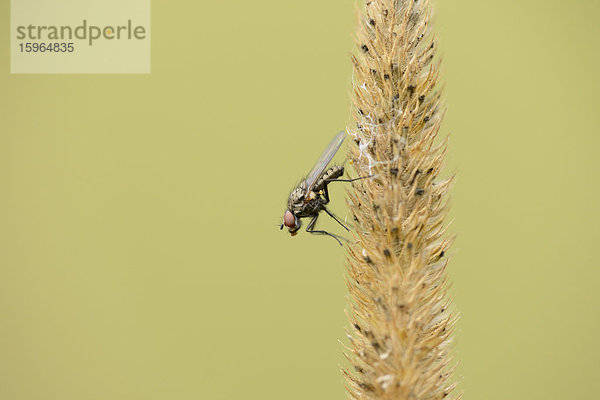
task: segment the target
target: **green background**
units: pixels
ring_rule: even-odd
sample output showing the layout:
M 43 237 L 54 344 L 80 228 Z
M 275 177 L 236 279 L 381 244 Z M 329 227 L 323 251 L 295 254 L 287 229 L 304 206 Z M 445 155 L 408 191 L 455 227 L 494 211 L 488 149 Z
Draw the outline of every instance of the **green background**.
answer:
M 293 239 L 278 229 L 289 190 L 309 168 L 332 135 L 348 124 L 354 1 L 152 2 L 152 73 L 148 75 L 9 75 L 9 59 L 0 64 L 0 399 L 340 399 L 345 397 L 340 371 L 345 321 L 344 251 L 332 240 L 301 233 Z M 437 30 L 441 40 L 448 110 L 442 133 L 452 133 L 448 169 L 460 172 L 453 191 L 452 230 L 458 234 L 451 265 L 452 295 L 461 314 L 456 347 L 461 364 L 456 375 L 467 399 L 593 399 L 600 393 L 600 312 L 598 249 L 600 197 L 598 147 L 600 5 L 592 1 L 481 1 L 435 1 Z M 0 52 L 9 54 L 9 1 L 1 4 Z M 334 209 L 344 216 L 343 187 L 333 189 Z

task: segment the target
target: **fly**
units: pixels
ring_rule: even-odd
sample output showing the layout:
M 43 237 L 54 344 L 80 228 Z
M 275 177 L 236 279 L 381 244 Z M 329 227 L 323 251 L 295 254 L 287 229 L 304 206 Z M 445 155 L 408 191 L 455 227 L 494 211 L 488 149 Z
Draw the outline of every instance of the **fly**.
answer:
M 344 175 L 344 167 L 341 165 L 334 165 L 328 169 L 327 167 L 341 146 L 346 136 L 345 132 L 341 131 L 335 136 L 321 155 L 312 169 L 306 177 L 291 193 L 288 200 L 288 207 L 284 214 L 283 221 L 280 228 L 287 227 L 292 236 L 296 235 L 302 224 L 301 218 L 311 218 L 306 228 L 307 232 L 315 234 L 327 235 L 333 237 L 340 245 L 342 244 L 338 236 L 323 230 L 315 230 L 314 228 L 320 212 L 324 211 L 338 223 L 348 231 L 350 230 L 332 213 L 328 210 L 326 206 L 330 201 L 328 189 L 328 184 L 332 182 L 350 182 L 363 178 L 345 179 L 338 179 Z

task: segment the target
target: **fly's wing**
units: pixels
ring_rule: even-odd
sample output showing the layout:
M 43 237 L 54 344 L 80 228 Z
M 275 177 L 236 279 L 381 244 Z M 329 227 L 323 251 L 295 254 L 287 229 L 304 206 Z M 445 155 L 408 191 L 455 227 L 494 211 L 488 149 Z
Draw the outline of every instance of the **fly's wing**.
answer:
M 345 139 L 346 135 L 345 131 L 341 131 L 335 136 L 321 155 L 311 171 L 309 173 L 306 178 L 307 189 L 306 193 L 309 193 L 330 162 L 331 161 Z

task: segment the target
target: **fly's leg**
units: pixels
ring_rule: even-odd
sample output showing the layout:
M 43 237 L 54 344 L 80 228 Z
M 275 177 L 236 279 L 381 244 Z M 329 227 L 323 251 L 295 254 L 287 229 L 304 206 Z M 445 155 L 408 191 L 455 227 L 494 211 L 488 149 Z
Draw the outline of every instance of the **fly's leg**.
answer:
M 325 180 L 323 186 L 323 193 L 322 193 L 324 200 L 324 204 L 328 204 L 330 201 L 328 189 L 328 184 L 331 182 L 352 182 L 358 180 L 368 178 L 366 177 L 357 177 L 359 178 L 347 179 L 337 179 Z M 348 227 L 344 224 L 331 212 L 323 205 L 323 210 L 339 224 L 343 227 L 348 231 L 350 231 Z
M 368 176 L 362 177 L 360 177 L 349 179 L 332 179 L 326 180 L 327 183 L 334 182 L 351 182 L 372 177 L 372 175 Z
M 369 178 L 367 177 L 357 177 L 359 178 L 347 179 L 335 179 L 325 180 L 323 186 L 323 195 L 325 200 L 325 204 L 329 203 L 330 199 L 329 198 L 328 188 L 328 184 L 332 182 L 351 182 L 356 181 L 362 179 Z
M 306 232 L 308 232 L 314 234 L 319 234 L 331 236 L 333 238 L 342 246 L 342 244 L 338 237 L 338 236 L 335 235 L 323 230 L 315 230 L 313 229 L 316 222 L 318 218 L 318 214 L 314 214 L 313 218 L 309 223 L 306 228 Z
M 348 227 L 347 227 L 331 212 L 327 209 L 328 208 L 323 207 L 323 210 L 339 224 L 343 227 L 348 231 L 350 231 Z

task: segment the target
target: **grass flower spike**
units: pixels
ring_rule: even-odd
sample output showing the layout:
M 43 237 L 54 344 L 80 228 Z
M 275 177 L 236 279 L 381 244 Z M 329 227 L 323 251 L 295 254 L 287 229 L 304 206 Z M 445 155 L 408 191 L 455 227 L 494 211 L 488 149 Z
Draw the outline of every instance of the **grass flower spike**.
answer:
M 402 1 L 367 1 L 364 11 L 360 12 L 356 54 L 352 59 L 354 72 L 353 95 L 355 125 L 349 131 L 355 139 L 348 154 L 358 175 L 373 177 L 356 182 L 348 197 L 348 203 L 354 218 L 356 243 L 349 247 L 348 285 L 350 296 L 349 318 L 351 327 L 346 355 L 354 370 L 344 370 L 351 399 L 447 399 L 456 385 L 451 379 L 453 367 L 451 339 L 456 319 L 448 298 L 445 271 L 448 261 L 447 253 L 452 240 L 446 233 L 448 191 L 452 178 L 440 179 L 448 140 L 436 140 L 443 116 L 441 89 L 438 84 L 439 62 L 435 56 L 436 42 L 430 30 L 431 9 L 427 1 L 408 0 Z

